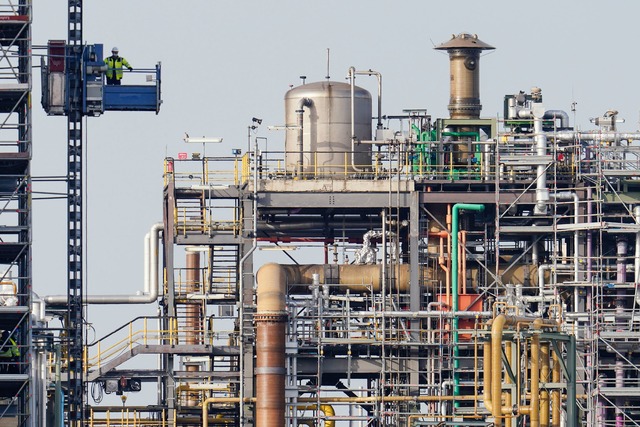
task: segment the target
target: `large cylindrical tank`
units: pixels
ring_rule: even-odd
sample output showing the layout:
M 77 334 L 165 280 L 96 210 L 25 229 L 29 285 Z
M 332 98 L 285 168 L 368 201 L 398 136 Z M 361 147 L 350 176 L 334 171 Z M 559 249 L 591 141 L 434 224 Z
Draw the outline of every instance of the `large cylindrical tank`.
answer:
M 285 96 L 285 117 L 287 128 L 285 147 L 286 170 L 293 173 L 297 172 L 301 177 L 312 178 L 319 176 L 345 174 L 371 169 L 371 146 L 367 144 L 355 144 L 355 153 L 352 159 L 351 96 L 351 86 L 346 83 L 330 81 L 323 81 L 301 85 L 288 91 Z M 357 141 L 371 141 L 372 113 L 372 104 L 370 92 L 356 86 L 354 90 L 354 128 Z M 300 141 L 299 110 L 303 113 L 302 128 L 302 154 L 300 150 Z

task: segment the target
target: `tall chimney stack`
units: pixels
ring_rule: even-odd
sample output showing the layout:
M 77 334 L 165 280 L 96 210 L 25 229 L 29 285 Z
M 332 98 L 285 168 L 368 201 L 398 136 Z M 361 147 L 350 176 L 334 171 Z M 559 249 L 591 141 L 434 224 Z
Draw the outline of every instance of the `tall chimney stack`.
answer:
M 435 48 L 437 50 L 445 50 L 449 53 L 450 61 L 450 102 L 448 107 L 451 119 L 476 119 L 480 117 L 481 106 L 479 94 L 479 59 L 481 51 L 496 49 L 480 40 L 477 36 L 465 33 L 453 35 L 451 39 Z

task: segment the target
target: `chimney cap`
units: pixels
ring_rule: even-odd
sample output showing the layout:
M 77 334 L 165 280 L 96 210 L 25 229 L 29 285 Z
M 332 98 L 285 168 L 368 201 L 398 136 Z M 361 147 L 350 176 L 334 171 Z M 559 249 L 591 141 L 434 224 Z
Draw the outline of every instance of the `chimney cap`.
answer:
M 464 48 L 466 49 L 492 50 L 496 48 L 480 40 L 476 34 L 461 33 L 457 35 L 453 34 L 451 39 L 445 42 L 434 48 L 436 50 L 444 50 Z

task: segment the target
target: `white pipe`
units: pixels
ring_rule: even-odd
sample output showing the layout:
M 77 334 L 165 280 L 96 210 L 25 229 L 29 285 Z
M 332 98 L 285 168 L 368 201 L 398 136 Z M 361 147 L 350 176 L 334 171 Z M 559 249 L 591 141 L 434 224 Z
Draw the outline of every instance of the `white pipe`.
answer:
M 304 107 L 310 108 L 313 104 L 313 101 L 309 98 L 303 98 L 299 100 L 296 111 L 297 118 L 298 134 L 297 138 L 298 162 L 296 169 L 296 175 L 302 177 L 304 170 L 304 146 L 303 142 L 304 138 Z
M 363 169 L 359 168 L 355 165 L 355 146 L 357 138 L 355 134 L 355 74 L 356 72 L 355 67 L 351 66 L 348 71 L 348 76 L 350 83 L 350 94 L 351 130 L 351 167 L 357 172 L 363 172 Z
M 145 282 L 143 286 L 143 293 L 134 295 L 84 295 L 83 299 L 83 303 L 88 304 L 141 304 L 152 303 L 157 300 L 159 293 L 159 281 L 158 277 L 159 255 L 158 251 L 160 235 L 163 229 L 163 223 L 156 223 L 151 228 L 149 234 L 154 238 L 150 238 L 149 253 L 146 253 L 144 265 L 145 267 Z M 47 304 L 52 305 L 66 304 L 68 300 L 68 295 L 51 295 L 42 297 Z
M 633 140 L 640 140 L 640 132 L 630 133 L 609 132 L 593 131 L 563 131 L 550 134 L 553 139 L 561 141 L 572 141 L 577 140 L 598 142 L 600 141 Z
M 350 84 L 350 89 L 351 125 L 351 167 L 357 172 L 363 172 L 363 168 L 358 168 L 355 164 L 355 145 L 357 138 L 355 131 L 355 78 L 356 74 L 363 75 L 376 75 L 378 86 L 378 106 L 377 104 L 378 113 L 376 129 L 382 129 L 383 127 L 381 120 L 382 118 L 382 77 L 381 73 L 370 69 L 366 71 L 356 71 L 355 67 L 351 66 L 348 70 L 348 77 Z
M 547 203 L 549 200 L 549 193 L 546 184 L 546 167 L 543 165 L 538 165 L 537 168 L 536 204 L 534 210 L 535 214 L 544 215 L 547 211 Z M 547 154 L 547 139 L 542 127 L 542 119 L 538 114 L 534 114 L 534 136 L 536 143 L 536 154 L 539 156 L 543 156 Z
M 577 225 L 579 224 L 579 196 L 574 192 L 570 192 L 566 191 L 564 192 L 558 192 L 551 195 L 557 200 L 573 200 L 574 224 Z M 576 226 L 576 230 L 574 232 L 574 246 L 573 250 L 574 254 L 574 280 L 577 281 L 579 280 L 579 256 L 578 252 L 579 240 L 579 232 Z
M 538 282 L 539 296 L 542 302 L 541 303 L 538 312 L 539 315 L 542 315 L 544 311 L 544 302 L 545 298 L 544 291 L 544 287 L 545 283 L 544 278 L 545 272 L 548 271 L 561 270 L 566 271 L 570 269 L 570 266 L 566 265 L 558 264 L 541 264 L 538 268 Z

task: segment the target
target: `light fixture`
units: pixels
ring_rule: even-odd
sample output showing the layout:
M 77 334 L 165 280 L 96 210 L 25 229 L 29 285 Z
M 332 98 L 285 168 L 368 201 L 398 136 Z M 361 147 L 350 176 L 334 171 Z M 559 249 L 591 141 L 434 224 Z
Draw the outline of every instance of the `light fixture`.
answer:
M 221 143 L 224 139 L 220 137 L 210 138 L 205 137 L 197 138 L 190 137 L 186 132 L 184 137 L 183 140 L 185 143 L 203 143 L 201 144 L 210 143 Z
M 299 248 L 296 246 L 261 246 L 257 248 L 260 250 L 274 251 L 278 250 L 285 251 L 297 250 Z

